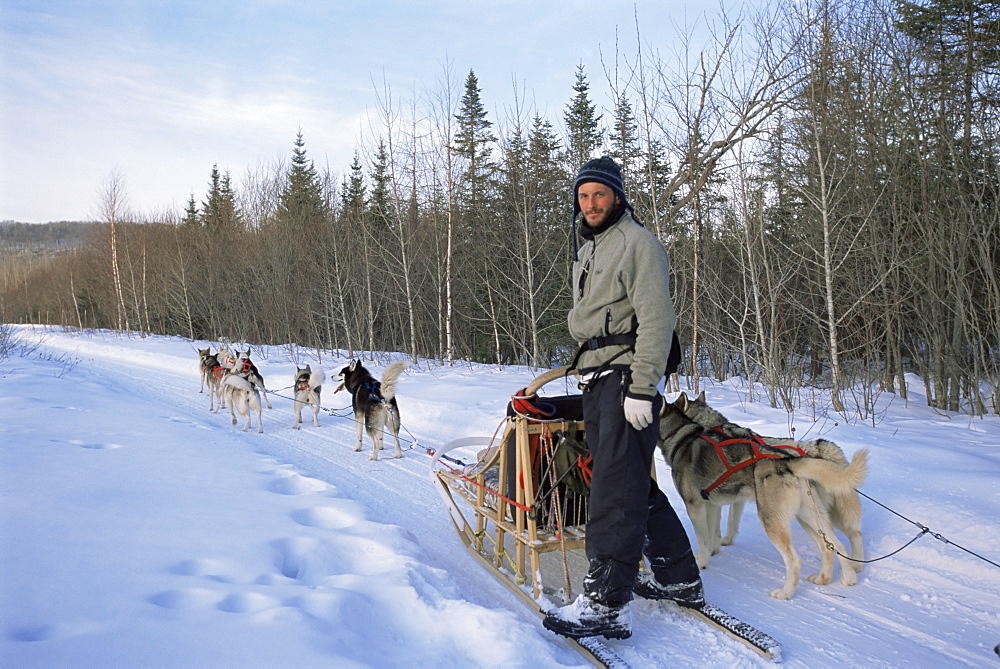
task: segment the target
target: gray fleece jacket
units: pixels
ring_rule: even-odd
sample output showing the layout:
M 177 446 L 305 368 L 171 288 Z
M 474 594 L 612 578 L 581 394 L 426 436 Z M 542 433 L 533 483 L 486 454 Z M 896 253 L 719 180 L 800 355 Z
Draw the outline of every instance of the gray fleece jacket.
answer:
M 676 319 L 669 288 L 669 260 L 665 249 L 655 235 L 634 221 L 627 210 L 616 224 L 597 234 L 583 245 L 573 266 L 573 307 L 568 316 L 569 334 L 580 344 L 594 337 L 635 332 L 637 337 L 634 353 L 625 345 L 612 345 L 582 353 L 577 367 L 582 374 L 593 371 L 611 359 L 611 367 L 631 369 L 631 383 L 626 395 L 637 398 L 653 399 L 664 373 Z

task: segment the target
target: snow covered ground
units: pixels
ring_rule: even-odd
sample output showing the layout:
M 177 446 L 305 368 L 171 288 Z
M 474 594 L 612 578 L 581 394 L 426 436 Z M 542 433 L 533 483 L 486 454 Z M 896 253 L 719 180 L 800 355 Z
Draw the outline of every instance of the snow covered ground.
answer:
M 239 432 L 225 413 L 209 414 L 207 396 L 198 394 L 197 343 L 174 337 L 134 337 L 15 326 L 14 333 L 30 346 L 0 363 L 0 667 L 358 667 L 581 666 L 582 658 L 488 574 L 461 548 L 428 474 L 430 449 L 458 437 L 494 434 L 510 395 L 536 375 L 530 369 L 424 363 L 405 372 L 399 384 L 406 457 L 369 461 L 370 446 L 355 454 L 352 419 L 323 413 L 320 427 L 294 431 L 288 389 L 272 396 L 273 410 L 264 412 L 265 434 Z M 710 601 L 760 627 L 782 643 L 785 667 L 979 667 L 1000 665 L 993 649 L 1000 640 L 1000 568 L 974 554 L 1000 563 L 1000 421 L 937 412 L 927 408 L 914 381 L 910 403 L 885 393 L 874 425 L 828 416 L 817 421 L 747 402 L 739 384 L 703 382 L 710 403 L 730 418 L 765 434 L 832 438 L 848 453 L 871 447 L 870 475 L 861 491 L 954 544 L 926 534 L 898 554 L 867 566 L 855 588 L 801 584 L 790 602 L 767 597 L 784 575 L 781 561 L 749 507 L 736 543 L 714 558 L 703 576 Z M 633 666 L 757 667 L 769 662 L 671 606 L 636 601 L 633 638 L 608 644 Z M 336 374 L 347 359 L 286 347 L 254 348 L 254 358 L 271 388 L 289 387 L 296 361 Z M 870 558 L 888 554 L 919 534 L 918 527 L 865 499 L 865 547 Z M 818 566 L 817 552 L 800 528 L 795 532 L 806 575 Z M 350 399 L 327 383 L 322 404 L 342 415 Z M 681 502 L 669 483 L 664 488 L 684 519 Z M 365 364 L 379 374 L 389 356 Z M 669 473 L 658 458 L 660 481 L 669 482 Z

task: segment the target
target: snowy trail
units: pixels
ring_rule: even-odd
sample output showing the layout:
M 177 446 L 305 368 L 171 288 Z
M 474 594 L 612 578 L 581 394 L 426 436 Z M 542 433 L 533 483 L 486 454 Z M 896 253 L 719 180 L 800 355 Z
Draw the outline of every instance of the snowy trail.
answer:
M 208 487 L 211 477 L 226 477 L 224 452 L 241 453 L 232 466 L 253 468 L 265 493 L 261 503 L 280 509 L 285 525 L 267 535 L 267 558 L 208 552 L 167 566 L 170 573 L 192 579 L 188 587 L 158 587 L 152 603 L 179 616 L 209 608 L 264 619 L 294 609 L 314 635 L 340 637 L 335 627 L 350 620 L 345 635 L 364 647 L 372 635 L 357 619 L 392 620 L 416 610 L 428 620 L 394 624 L 398 641 L 421 646 L 416 666 L 442 658 L 421 635 L 455 645 L 454 666 L 467 666 L 478 646 L 492 649 L 485 656 L 511 666 L 580 665 L 580 658 L 564 642 L 541 629 L 536 617 L 480 567 L 460 546 L 428 475 L 429 458 L 423 450 L 459 437 L 493 435 L 511 393 L 532 378 L 530 370 L 422 367 L 406 371 L 398 389 L 403 423 L 421 447 L 404 442 L 405 458 L 371 460 L 367 436 L 361 453 L 353 452 L 355 429 L 352 419 L 320 413 L 321 427 L 292 430 L 292 401 L 272 395 L 273 411 L 264 410 L 265 434 L 243 433 L 231 427 L 228 412 L 208 413 L 208 396 L 198 393 L 195 346 L 176 337 L 126 338 L 53 332 L 45 337 L 44 350 L 79 360 L 55 385 L 104 388 L 121 431 L 161 432 L 166 446 L 188 447 L 205 453 L 205 471 L 191 473 L 193 484 Z M 793 599 L 784 603 L 766 596 L 784 575 L 780 556 L 762 533 L 752 508 L 747 509 L 736 545 L 724 548 L 703 574 L 710 601 L 756 625 L 782 642 L 785 666 L 978 667 L 997 660 L 991 649 L 1000 639 L 1000 571 L 926 536 L 896 557 L 867 566 L 857 587 L 800 585 Z M 916 409 L 917 420 L 900 419 L 886 429 L 841 426 L 833 437 L 847 452 L 872 444 L 873 474 L 864 488 L 876 498 L 908 511 L 957 542 L 978 547 L 996 546 L 1000 425 L 995 418 L 964 432 L 952 456 L 935 455 L 933 444 L 951 429 Z M 760 667 L 770 663 L 668 605 L 636 601 L 633 638 L 608 644 L 633 666 Z M 913 537 L 915 528 L 866 503 L 865 544 L 870 558 L 890 551 Z M 253 356 L 271 389 L 290 385 L 295 364 L 280 347 Z M 415 659 L 403 649 L 390 652 L 338 656 L 357 666 L 376 666 Z M 350 597 L 324 591 L 332 583 L 351 582 L 384 573 L 385 593 L 367 581 Z M 805 576 L 818 568 L 817 552 L 800 530 L 795 537 Z M 322 404 L 341 413 L 350 398 L 327 381 Z M 128 440 L 120 433 L 102 439 L 80 436 L 81 446 L 111 448 Z M 220 513 L 219 523 L 248 524 L 238 504 Z M 255 585 L 250 575 L 264 570 L 259 559 L 270 560 L 273 573 Z M 323 358 L 328 378 L 346 361 Z M 675 508 L 684 509 L 672 487 L 664 486 Z M 914 466 L 911 453 L 919 452 L 930 464 Z M 669 471 L 658 461 L 660 481 L 669 481 Z M 766 408 L 755 418 L 764 423 L 771 414 Z M 220 594 L 219 583 L 233 584 Z

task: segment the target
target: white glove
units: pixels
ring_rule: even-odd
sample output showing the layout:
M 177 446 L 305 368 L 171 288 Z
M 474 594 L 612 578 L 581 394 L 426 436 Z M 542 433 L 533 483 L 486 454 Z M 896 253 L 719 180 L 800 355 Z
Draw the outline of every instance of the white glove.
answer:
M 626 397 L 623 406 L 625 418 L 636 430 L 642 430 L 648 426 L 653 422 L 653 403 L 649 400 Z

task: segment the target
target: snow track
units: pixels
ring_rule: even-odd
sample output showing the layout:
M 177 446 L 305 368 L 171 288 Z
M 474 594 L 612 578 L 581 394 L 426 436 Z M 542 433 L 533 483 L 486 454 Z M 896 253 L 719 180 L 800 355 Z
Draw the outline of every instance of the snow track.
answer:
M 265 434 L 243 433 L 230 425 L 228 410 L 209 414 L 207 395 L 198 393 L 196 344 L 172 337 L 119 337 L 109 334 L 71 334 L 54 331 L 43 335 L 42 350 L 64 360 L 66 387 L 94 382 L 113 399 L 108 409 L 132 426 L 176 425 L 163 433 L 194 435 L 196 448 L 209 450 L 233 443 L 255 457 L 265 488 L 277 498 L 322 496 L 322 503 L 301 505 L 288 513 L 307 535 L 274 535 L 269 547 L 274 567 L 273 581 L 306 586 L 296 598 L 259 588 L 220 594 L 211 584 L 241 581 L 249 567 L 229 557 L 196 557 L 176 563 L 170 570 L 192 579 L 191 587 L 163 587 L 151 597 L 153 606 L 176 613 L 209 608 L 264 619 L 292 603 L 320 620 L 337 606 L 367 612 L 374 621 L 397 617 L 378 596 L 333 601 L 323 589 L 333 579 L 349 580 L 381 564 L 407 564 L 412 596 L 442 619 L 426 621 L 435 631 L 447 627 L 456 605 L 478 607 L 490 629 L 458 625 L 456 667 L 467 663 L 478 644 L 502 649 L 483 655 L 483 663 L 533 664 L 539 647 L 550 649 L 546 664 L 578 665 L 579 657 L 558 638 L 544 631 L 515 595 L 493 580 L 459 544 L 427 472 L 431 459 L 424 450 L 464 436 L 490 436 L 503 416 L 509 395 L 535 375 L 522 367 L 499 372 L 484 366 L 411 368 L 400 378 L 398 396 L 406 440 L 416 436 L 419 448 L 404 440 L 405 458 L 393 460 L 390 447 L 373 463 L 367 436 L 361 453 L 354 452 L 354 419 L 320 413 L 321 427 L 292 430 L 292 401 L 272 394 L 273 410 L 263 412 Z M 1000 640 L 1000 571 L 928 536 L 894 558 L 867 565 L 857 587 L 800 585 L 791 601 L 775 601 L 766 595 L 784 576 L 780 556 L 761 531 L 751 504 L 734 546 L 723 548 L 703 574 L 710 601 L 772 635 L 783 645 L 784 666 L 795 667 L 982 667 L 996 664 L 992 649 Z M 964 514 L 955 524 L 932 528 L 983 554 L 997 555 L 1000 461 L 1000 422 L 995 417 L 977 422 L 975 433 L 914 406 L 905 411 L 895 406 L 881 428 L 844 426 L 830 436 L 849 452 L 873 444 L 872 472 L 865 491 L 929 524 Z M 632 666 L 758 667 L 770 663 L 667 605 L 636 601 L 633 638 L 607 644 Z M 865 546 L 870 558 L 913 537 L 913 528 L 865 504 Z M 255 348 L 253 357 L 270 388 L 290 386 L 295 364 L 280 347 Z M 56 627 L 23 625 L 6 633 L 0 645 L 53 637 Z M 751 422 L 730 411 L 740 399 L 729 387 L 711 387 L 708 398 L 735 421 Z M 794 539 L 803 561 L 802 577 L 818 569 L 819 555 L 799 530 Z M 344 414 L 351 398 L 327 381 L 322 405 Z M 95 449 L 120 449 L 124 439 L 80 434 L 78 446 Z M 407 659 L 397 655 L 359 655 L 352 660 L 360 666 Z M 367 540 L 388 532 L 405 537 L 390 543 L 397 555 Z M 753 422 L 778 427 L 783 419 L 764 407 Z M 370 532 L 347 540 L 338 531 L 370 522 Z M 347 360 L 324 357 L 322 366 L 331 377 Z M 684 509 L 672 486 L 663 485 L 674 507 Z M 349 632 L 364 642 L 366 630 L 352 623 Z M 669 471 L 657 460 L 659 480 L 669 482 Z M 948 434 L 953 449 L 936 449 Z M 365 364 L 380 374 L 382 364 Z

